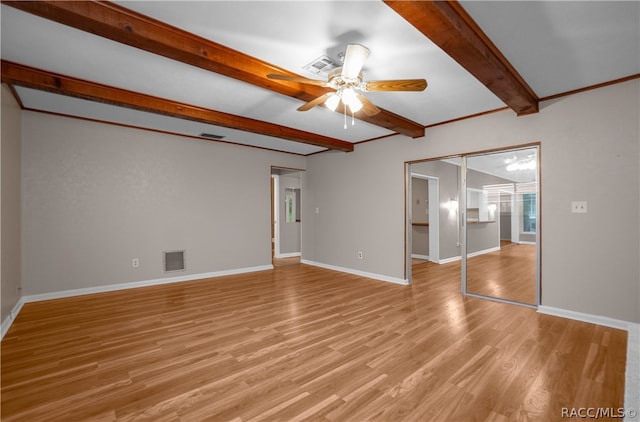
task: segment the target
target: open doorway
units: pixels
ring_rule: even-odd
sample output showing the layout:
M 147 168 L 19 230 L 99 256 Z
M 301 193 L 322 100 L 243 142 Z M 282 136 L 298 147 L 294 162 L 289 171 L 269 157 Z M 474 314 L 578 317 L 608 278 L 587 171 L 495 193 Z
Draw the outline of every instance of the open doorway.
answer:
M 411 256 L 414 264 L 424 261 L 439 262 L 439 178 L 412 172 L 411 175 L 411 187 L 412 209 L 411 215 L 412 237 L 412 245 Z
M 301 238 L 302 226 L 301 211 L 302 179 L 301 175 L 304 170 L 278 167 L 271 167 L 271 217 L 271 248 L 272 262 L 275 267 L 288 265 L 299 264 L 301 257 Z
M 455 272 L 459 273 L 460 257 L 460 231 L 458 221 L 459 179 L 459 157 L 450 157 L 445 159 L 433 159 L 407 163 L 409 182 L 407 188 L 407 244 L 408 258 L 405 271 L 407 279 L 411 282 L 415 270 L 423 273 L 433 266 L 452 263 L 451 267 L 459 267 Z

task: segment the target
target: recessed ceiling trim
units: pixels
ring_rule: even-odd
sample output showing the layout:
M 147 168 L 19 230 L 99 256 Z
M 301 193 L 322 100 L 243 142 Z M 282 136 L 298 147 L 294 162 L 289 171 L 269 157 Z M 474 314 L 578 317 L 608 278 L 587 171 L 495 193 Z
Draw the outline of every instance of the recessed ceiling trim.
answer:
M 11 1 L 4 4 L 20 10 L 78 29 L 188 64 L 218 73 L 263 88 L 308 102 L 332 90 L 322 87 L 269 79 L 265 76 L 272 73 L 300 76 L 279 67 L 133 11 L 109 2 L 39 1 Z M 424 136 L 425 130 L 423 125 L 388 111 L 383 110 L 374 116 L 368 116 L 362 112 L 356 113 L 355 117 L 366 122 L 415 138 Z
M 170 116 L 279 138 L 347 152 L 353 151 L 353 144 L 345 141 L 270 123 L 195 106 L 112 87 L 57 74 L 2 60 L 1 62 L 2 82 L 90 100 Z
M 534 92 L 486 35 L 457 1 L 385 0 L 384 2 L 449 55 L 481 82 L 507 105 L 519 115 L 537 113 L 539 100 Z

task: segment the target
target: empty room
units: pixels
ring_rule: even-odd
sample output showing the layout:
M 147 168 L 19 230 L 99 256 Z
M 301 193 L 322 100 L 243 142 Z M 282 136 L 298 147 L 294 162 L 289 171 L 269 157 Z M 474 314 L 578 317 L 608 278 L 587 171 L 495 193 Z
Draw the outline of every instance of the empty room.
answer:
M 1 376 L 1 421 L 382 421 L 551 421 L 591 419 L 640 421 L 640 1 L 614 1 L 60 1 L 2 1 L 0 26 L 2 87 L 0 168 Z

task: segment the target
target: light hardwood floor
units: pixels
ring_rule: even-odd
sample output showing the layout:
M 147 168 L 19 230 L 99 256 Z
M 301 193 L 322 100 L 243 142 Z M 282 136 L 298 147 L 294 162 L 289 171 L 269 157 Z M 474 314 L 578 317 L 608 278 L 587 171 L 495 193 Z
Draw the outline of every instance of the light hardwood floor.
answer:
M 303 265 L 291 265 L 257 273 L 26 304 L 2 343 L 2 421 L 88 421 L 137 420 L 160 421 L 326 421 L 544 421 L 561 420 L 562 407 L 622 407 L 627 332 L 540 314 L 531 309 L 481 299 L 460 297 L 459 279 L 452 275 L 459 263 L 440 265 L 415 265 L 413 286 L 401 286 Z
M 534 305 L 536 304 L 536 246 L 528 244 L 510 244 L 504 246 L 498 251 L 476 256 L 468 259 L 467 268 L 467 288 L 468 292 Z

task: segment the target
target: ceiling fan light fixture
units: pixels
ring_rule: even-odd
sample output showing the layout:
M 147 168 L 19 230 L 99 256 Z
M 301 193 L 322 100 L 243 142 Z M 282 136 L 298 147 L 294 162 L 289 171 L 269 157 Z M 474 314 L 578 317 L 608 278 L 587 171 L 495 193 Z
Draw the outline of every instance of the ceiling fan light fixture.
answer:
M 369 54 L 369 49 L 359 44 L 348 44 L 342 71 L 342 76 L 346 79 L 357 79 L 363 66 L 365 61 Z
M 340 95 L 336 94 L 332 94 L 325 102 L 325 105 L 334 112 L 336 110 L 340 102 Z
M 357 95 L 352 88 L 348 88 L 343 90 L 342 95 L 342 99 L 344 104 L 348 105 L 352 113 L 358 112 L 363 106 L 362 102 L 357 98 Z

